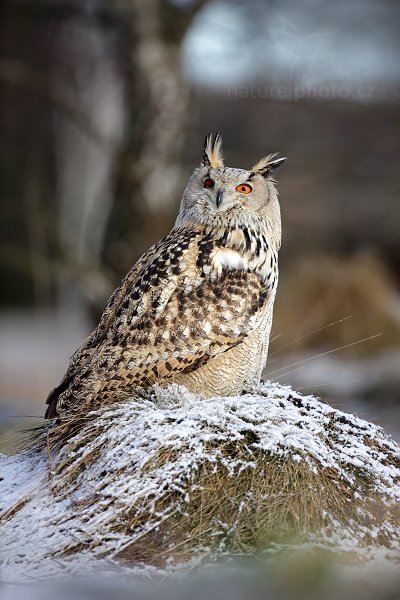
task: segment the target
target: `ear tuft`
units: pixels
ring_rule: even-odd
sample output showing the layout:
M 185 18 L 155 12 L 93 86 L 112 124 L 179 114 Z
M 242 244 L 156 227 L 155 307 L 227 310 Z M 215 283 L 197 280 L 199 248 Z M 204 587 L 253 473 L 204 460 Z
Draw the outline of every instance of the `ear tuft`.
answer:
M 286 157 L 278 157 L 278 153 L 275 153 L 268 155 L 257 162 L 251 169 L 251 175 L 260 174 L 265 177 L 266 177 L 271 173 L 282 165 L 287 159 Z
M 202 166 L 208 166 L 212 168 L 220 168 L 224 166 L 222 148 L 222 138 L 218 132 L 213 140 L 212 133 L 208 133 L 205 139 L 203 150 Z

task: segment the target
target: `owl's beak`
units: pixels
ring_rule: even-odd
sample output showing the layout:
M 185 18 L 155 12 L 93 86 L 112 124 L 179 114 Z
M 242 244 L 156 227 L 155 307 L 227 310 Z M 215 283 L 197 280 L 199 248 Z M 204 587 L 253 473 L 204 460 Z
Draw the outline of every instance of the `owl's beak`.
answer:
M 220 189 L 217 191 L 216 198 L 216 207 L 219 208 L 221 204 L 223 199 L 223 195 L 224 191 Z

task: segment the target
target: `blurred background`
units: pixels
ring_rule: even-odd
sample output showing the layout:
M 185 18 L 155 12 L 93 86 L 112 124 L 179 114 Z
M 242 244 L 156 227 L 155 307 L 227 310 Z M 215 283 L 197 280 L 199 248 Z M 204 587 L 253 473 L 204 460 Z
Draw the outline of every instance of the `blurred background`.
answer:
M 111 292 L 144 250 L 169 231 L 174 221 L 185 182 L 200 159 L 204 133 L 219 130 L 223 135 L 227 165 L 249 167 L 264 154 L 277 151 L 290 159 L 278 175 L 284 233 L 272 341 L 265 377 L 292 384 L 305 392 L 318 394 L 336 406 L 382 425 L 400 440 L 400 205 L 399 184 L 400 60 L 400 5 L 394 0 L 315 0 L 299 3 L 294 0 L 34 0 L 2 0 L 0 11 L 0 267 L 1 289 L 0 320 L 0 407 L 5 421 L 14 415 L 43 416 L 45 396 L 63 375 L 69 357 L 94 326 Z

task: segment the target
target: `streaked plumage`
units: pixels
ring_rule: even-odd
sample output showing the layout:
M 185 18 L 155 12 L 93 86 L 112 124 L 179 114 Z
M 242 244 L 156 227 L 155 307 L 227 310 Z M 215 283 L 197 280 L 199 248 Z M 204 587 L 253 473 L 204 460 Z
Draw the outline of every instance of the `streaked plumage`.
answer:
M 49 394 L 47 416 L 64 418 L 104 403 L 130 396 L 135 387 L 146 387 L 155 383 L 177 382 L 207 396 L 241 393 L 245 384 L 258 380 L 266 360 L 274 299 L 278 278 L 278 252 L 280 245 L 280 211 L 274 184 L 268 175 L 285 159 L 276 159 L 275 155 L 261 161 L 250 171 L 223 167 L 220 137 L 206 139 L 202 165 L 195 170 L 185 190 L 176 224 L 170 233 L 141 257 L 109 300 L 98 326 L 72 357 L 67 371 L 59 386 Z M 246 196 L 235 188 L 245 185 L 253 189 Z M 213 188 L 206 188 L 206 178 L 213 182 Z

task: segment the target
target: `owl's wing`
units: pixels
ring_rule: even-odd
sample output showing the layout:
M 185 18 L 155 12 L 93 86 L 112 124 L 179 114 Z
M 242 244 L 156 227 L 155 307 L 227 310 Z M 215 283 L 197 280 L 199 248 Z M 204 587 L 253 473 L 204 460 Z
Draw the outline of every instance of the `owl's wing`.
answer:
M 217 245 L 199 235 L 181 233 L 182 237 L 169 244 L 167 254 L 163 251 L 157 254 L 137 280 L 117 312 L 116 318 L 98 358 L 98 368 L 108 375 L 114 371 L 117 381 L 126 381 L 126 377 L 137 385 L 146 385 L 170 378 L 179 373 L 198 368 L 210 359 L 240 343 L 252 329 L 257 313 L 265 303 L 268 291 L 261 277 L 255 273 L 244 270 L 217 269 L 212 263 L 211 256 Z
M 168 236 L 151 247 L 148 251 L 141 256 L 122 281 L 120 285 L 113 293 L 109 299 L 104 310 L 98 325 L 89 335 L 71 357 L 69 363 L 67 370 L 62 379 L 59 385 L 54 388 L 49 394 L 46 400 L 46 404 L 49 405 L 46 411 L 45 418 L 52 418 L 56 416 L 56 406 L 58 398 L 68 387 L 77 375 L 83 371 L 91 363 L 92 357 L 96 354 L 103 343 L 115 318 L 117 310 L 126 296 L 127 292 L 136 280 L 138 275 L 154 257 L 162 246 L 166 243 Z
M 121 377 L 127 372 L 137 385 L 146 385 L 170 378 L 179 373 L 191 371 L 206 363 L 209 359 L 241 343 L 251 330 L 257 313 L 264 304 L 268 291 L 258 275 L 244 271 L 225 271 L 221 273 L 214 282 L 206 277 L 188 292 L 178 288 L 172 292 L 165 307 L 159 311 L 150 308 L 137 317 L 133 317 L 131 323 L 120 324 L 113 332 L 112 344 L 105 347 L 99 358 L 99 364 L 108 374 L 115 364 L 115 356 L 122 357 L 126 354 L 127 359 L 117 361 L 117 375 Z

